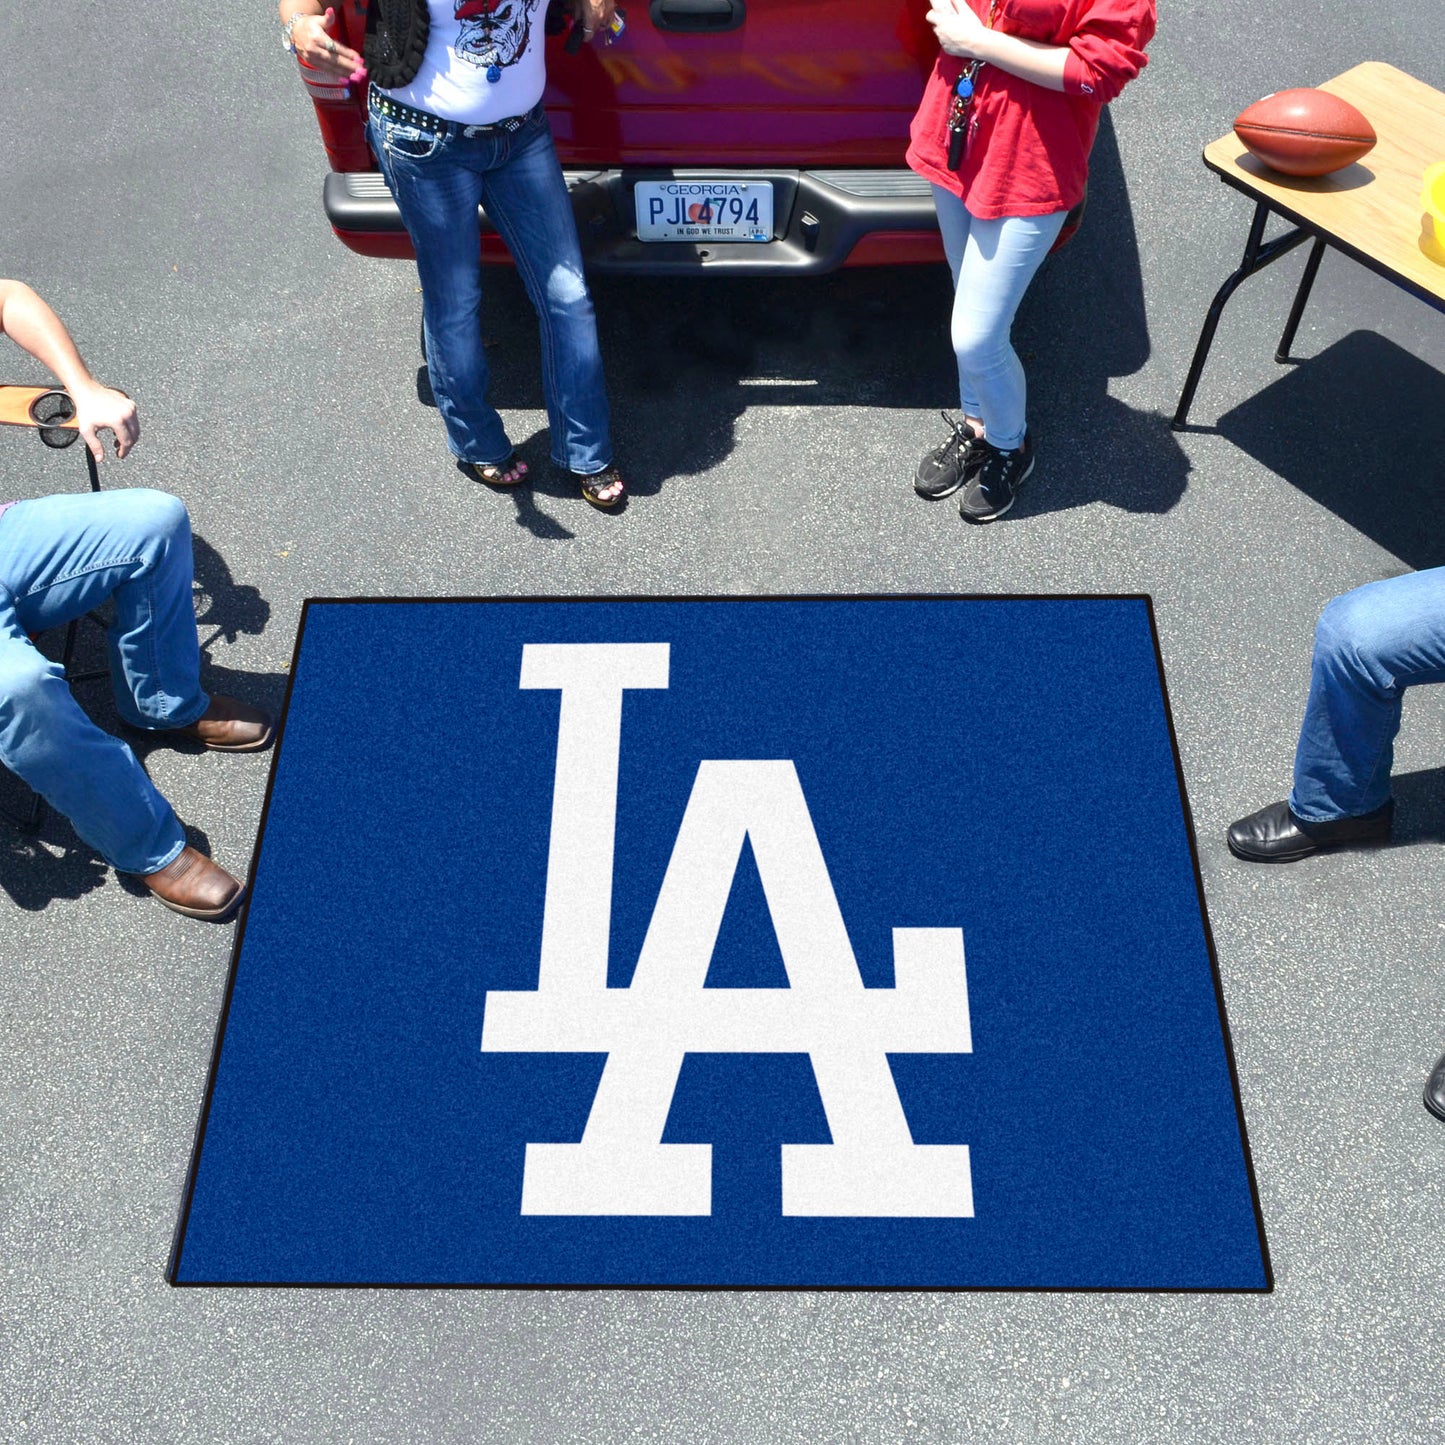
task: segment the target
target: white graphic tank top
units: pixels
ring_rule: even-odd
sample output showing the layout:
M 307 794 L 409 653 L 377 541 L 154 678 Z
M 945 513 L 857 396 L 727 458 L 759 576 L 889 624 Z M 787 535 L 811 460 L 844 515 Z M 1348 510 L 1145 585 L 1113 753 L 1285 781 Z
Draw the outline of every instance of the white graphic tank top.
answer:
M 487 124 L 529 112 L 541 98 L 545 82 L 543 18 L 548 0 L 429 0 L 430 30 L 422 65 L 409 85 L 381 92 L 400 102 L 462 124 Z

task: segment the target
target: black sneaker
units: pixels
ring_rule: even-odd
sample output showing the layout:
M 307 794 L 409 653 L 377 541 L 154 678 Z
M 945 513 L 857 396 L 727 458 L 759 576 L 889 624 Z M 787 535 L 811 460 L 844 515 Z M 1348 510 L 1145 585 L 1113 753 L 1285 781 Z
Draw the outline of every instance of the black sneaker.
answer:
M 919 462 L 915 476 L 915 491 L 925 499 L 936 500 L 949 496 L 979 470 L 985 459 L 982 442 L 966 424 L 961 425 L 952 421 L 945 412 L 940 414 L 953 433 L 941 446 L 930 452 Z
M 976 474 L 969 479 L 959 503 L 960 516 L 969 523 L 986 523 L 1000 517 L 1013 506 L 1018 491 L 1034 469 L 1035 448 L 1031 435 L 1026 432 L 1022 445 L 1013 451 L 1003 451 L 984 441 L 978 443 L 985 453 L 982 465 Z

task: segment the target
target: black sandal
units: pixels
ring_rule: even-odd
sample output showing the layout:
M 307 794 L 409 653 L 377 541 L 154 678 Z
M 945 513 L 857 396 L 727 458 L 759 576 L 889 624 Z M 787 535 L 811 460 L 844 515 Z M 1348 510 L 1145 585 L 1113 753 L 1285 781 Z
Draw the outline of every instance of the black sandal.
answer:
M 510 489 L 524 484 L 528 476 L 528 466 L 514 448 L 505 459 L 496 463 L 465 463 L 477 480 L 491 487 L 502 489 Z M 506 480 L 506 474 L 515 471 L 520 474 L 513 480 Z
M 594 474 L 571 473 L 580 483 L 583 498 L 599 510 L 612 511 L 620 507 L 627 498 L 626 486 L 616 465 L 610 465 L 602 471 Z M 600 494 L 614 486 L 620 488 L 612 498 L 605 498 Z

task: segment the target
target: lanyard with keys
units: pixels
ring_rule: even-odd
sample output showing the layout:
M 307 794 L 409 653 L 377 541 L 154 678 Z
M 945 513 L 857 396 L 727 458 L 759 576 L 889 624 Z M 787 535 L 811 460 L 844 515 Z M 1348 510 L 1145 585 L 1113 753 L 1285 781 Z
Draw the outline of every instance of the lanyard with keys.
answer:
M 966 63 L 954 87 L 947 124 L 948 138 L 947 169 L 957 170 L 962 161 L 968 134 L 970 112 L 975 92 L 977 76 L 984 62 L 974 57 Z M 991 0 L 986 24 L 992 29 L 998 6 L 998 0 Z

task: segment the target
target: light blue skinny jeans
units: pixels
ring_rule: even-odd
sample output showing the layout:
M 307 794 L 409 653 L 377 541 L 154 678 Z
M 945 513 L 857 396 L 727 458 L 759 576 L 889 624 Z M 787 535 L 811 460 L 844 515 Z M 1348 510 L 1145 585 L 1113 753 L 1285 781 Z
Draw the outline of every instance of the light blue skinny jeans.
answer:
M 954 277 L 955 295 L 950 334 L 958 365 L 961 408 L 966 416 L 983 420 L 986 440 L 1002 451 L 1021 447 L 1026 429 L 1026 385 L 1023 367 L 1010 341 L 1011 326 L 1025 291 L 1062 230 L 1066 210 L 1051 215 L 980 220 L 969 213 L 962 199 L 938 185 L 932 186 L 944 247 Z
M 185 847 L 181 825 L 128 746 L 92 723 L 73 698 L 60 666 L 41 655 L 29 635 L 67 623 L 114 598 L 114 621 L 106 637 L 116 705 L 125 721 L 147 730 L 185 726 L 200 717 L 210 703 L 199 682 L 199 651 L 192 596 L 193 561 L 189 521 L 183 503 L 167 494 L 145 488 L 47 497 L 18 503 L 0 513 L 0 761 L 69 818 L 77 834 L 120 871 L 148 874 L 168 865 Z
M 1394 740 L 1400 726 L 1404 691 L 1411 686 L 1445 681 L 1445 568 L 1435 568 L 1368 584 L 1332 600 L 1323 610 L 1316 629 L 1310 692 L 1297 749 L 1290 807 L 1300 820 L 1317 822 L 1364 815 L 1382 806 L 1389 799 Z
M 479 203 L 508 247 L 539 320 L 545 401 L 551 436 L 551 456 L 559 467 L 593 476 L 613 462 L 609 415 L 593 308 L 586 282 L 571 202 L 555 151 L 548 119 L 539 105 L 519 130 L 468 137 L 455 126 L 445 134 L 389 120 L 374 109 L 369 114 L 368 137 L 412 241 L 422 289 L 424 328 L 429 377 L 453 454 L 465 462 L 488 464 L 504 461 L 512 451 L 501 416 L 487 399 L 488 371 L 480 327 L 481 277 Z

